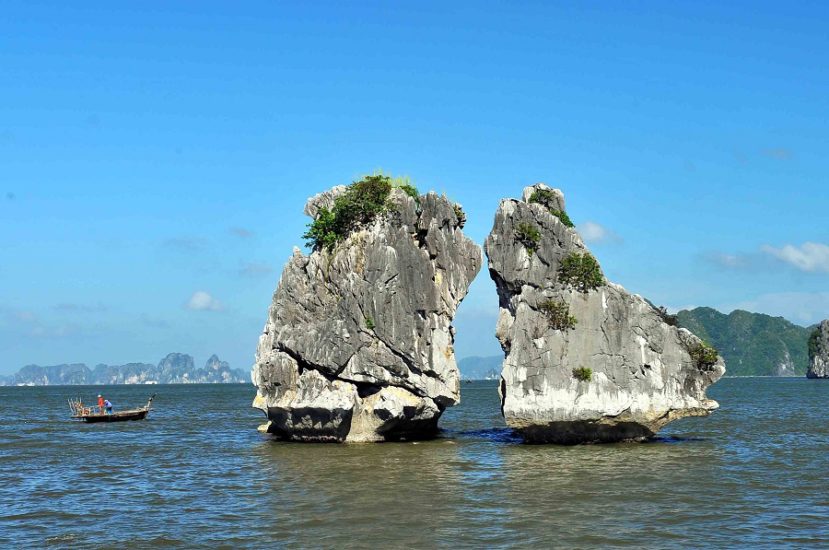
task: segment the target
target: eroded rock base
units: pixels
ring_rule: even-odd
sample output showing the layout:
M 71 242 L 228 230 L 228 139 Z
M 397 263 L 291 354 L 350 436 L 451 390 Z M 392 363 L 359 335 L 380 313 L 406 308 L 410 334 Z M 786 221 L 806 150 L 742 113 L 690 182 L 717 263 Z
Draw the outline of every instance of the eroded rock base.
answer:
M 655 432 L 644 425 L 632 422 L 624 422 L 616 424 L 607 424 L 599 422 L 583 421 L 573 422 L 555 422 L 545 425 L 537 425 L 517 430 L 526 443 L 535 444 L 549 443 L 554 444 L 569 445 L 644 441 L 654 436 Z

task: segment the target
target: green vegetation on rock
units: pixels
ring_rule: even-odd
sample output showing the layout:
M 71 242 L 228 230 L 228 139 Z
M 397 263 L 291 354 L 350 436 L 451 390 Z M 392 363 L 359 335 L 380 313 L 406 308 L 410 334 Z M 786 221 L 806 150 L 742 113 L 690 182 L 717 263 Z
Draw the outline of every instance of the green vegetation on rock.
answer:
M 371 317 L 365 317 L 364 321 L 367 329 L 372 330 L 374 329 L 376 325 Z
M 549 299 L 540 303 L 538 306 L 539 311 L 544 314 L 552 328 L 556 330 L 562 330 L 574 329 L 577 323 L 577 319 L 569 314 L 569 305 L 561 300 Z
M 580 381 L 585 382 L 589 382 L 592 378 L 592 369 L 584 367 L 580 367 L 572 369 L 572 373 L 573 377 Z
M 574 225 L 568 214 L 564 211 L 556 209 L 557 202 L 557 198 L 554 192 L 548 189 L 536 189 L 531 195 L 529 199 L 529 203 L 536 203 L 543 206 L 553 215 L 559 218 L 562 223 L 566 226 L 572 228 Z
M 718 352 L 715 348 L 703 341 L 689 351 L 691 357 L 699 368 L 703 370 L 707 370 L 716 364 L 719 358 Z
M 577 253 L 573 252 L 563 259 L 559 268 L 559 275 L 564 282 L 574 287 L 581 292 L 587 292 L 596 288 L 604 284 L 604 277 L 598 262 L 589 252 Z
M 541 235 L 537 227 L 529 223 L 521 223 L 516 226 L 515 232 L 517 241 L 521 243 L 527 250 L 529 255 L 532 256 L 537 249 L 541 238 Z
M 808 365 L 808 350 L 812 329 L 796 325 L 783 318 L 737 310 L 727 315 L 708 307 L 702 307 L 691 310 L 682 310 L 677 315 L 679 326 L 689 330 L 718 349 L 727 363 L 727 376 L 760 376 L 805 375 Z
M 308 247 L 314 250 L 332 249 L 340 242 L 344 240 L 354 231 L 371 223 L 388 210 L 388 199 L 392 188 L 399 188 L 408 195 L 419 201 L 419 192 L 410 182 L 408 178 L 393 178 L 377 172 L 347 186 L 345 192 L 335 198 L 333 207 L 329 210 L 325 208 L 320 209 L 315 220 L 308 225 L 308 230 L 303 236 Z
M 811 361 L 818 353 L 818 344 L 820 336 L 820 327 L 814 329 L 809 338 L 808 345 L 808 359 Z
M 461 205 L 456 202 L 453 206 L 454 212 L 458 221 L 458 227 L 463 229 L 467 221 L 467 217 Z

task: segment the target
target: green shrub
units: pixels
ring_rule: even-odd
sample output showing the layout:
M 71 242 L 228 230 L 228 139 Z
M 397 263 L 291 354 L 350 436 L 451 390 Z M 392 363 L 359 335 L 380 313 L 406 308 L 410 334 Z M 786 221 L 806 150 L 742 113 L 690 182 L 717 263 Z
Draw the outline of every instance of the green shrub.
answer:
M 566 226 L 571 228 L 575 226 L 566 212 L 555 208 L 557 204 L 557 197 L 550 189 L 536 189 L 529 198 L 529 203 L 537 203 L 543 206 L 553 215 L 559 218 L 562 223 Z
M 377 216 L 386 212 L 388 199 L 392 186 L 391 178 L 383 175 L 371 175 L 349 185 L 344 193 L 336 197 L 333 207 L 330 211 L 324 208 L 319 211 L 316 219 L 308 225 L 308 230 L 303 236 L 307 245 L 314 250 L 327 249 L 333 249 L 336 244 L 349 236 L 353 231 L 371 223 Z
M 418 189 L 413 185 L 407 183 L 393 186 L 396 188 L 398 188 L 405 192 L 407 195 L 415 199 L 415 200 L 419 200 L 420 195 Z
M 321 208 L 318 213 L 317 217 L 312 223 L 308 225 L 308 230 L 303 236 L 306 241 L 306 245 L 314 249 L 326 248 L 330 249 L 334 247 L 339 239 L 335 226 L 335 216 L 331 211 L 326 208 Z
M 365 317 L 364 322 L 365 320 L 365 325 L 367 329 L 372 330 L 375 328 L 375 324 L 372 318 L 370 317 Z
M 818 353 L 818 344 L 820 336 L 820 328 L 816 328 L 810 336 L 808 343 L 808 351 L 810 360 L 814 358 Z
M 541 238 L 541 235 L 538 229 L 533 225 L 529 223 L 521 223 L 516 226 L 515 232 L 517 241 L 521 243 L 527 250 L 531 257 L 537 249 Z
M 453 206 L 454 212 L 458 221 L 458 226 L 462 229 L 465 225 L 467 218 L 465 212 L 460 204 L 455 203 Z
M 535 189 L 529 199 L 529 203 L 537 203 L 549 209 L 557 203 L 557 196 L 551 189 Z
M 545 315 L 551 327 L 557 330 L 566 330 L 576 328 L 577 319 L 569 314 L 569 308 L 568 304 L 560 300 L 549 299 L 539 304 L 539 311 Z
M 565 226 L 571 228 L 575 227 L 573 223 L 566 212 L 562 211 L 554 210 L 550 210 L 551 214 L 559 218 Z
M 581 292 L 587 292 L 604 284 L 604 277 L 597 261 L 589 252 L 583 253 L 572 253 L 563 259 L 559 268 L 559 275 L 564 282 L 573 286 Z
M 700 344 L 689 350 L 690 355 L 699 369 L 708 369 L 717 363 L 718 359 L 718 351 L 712 346 L 704 342 L 700 342 Z
M 572 373 L 573 377 L 580 381 L 585 382 L 591 381 L 592 377 L 592 369 L 584 367 L 580 367 L 572 369 Z

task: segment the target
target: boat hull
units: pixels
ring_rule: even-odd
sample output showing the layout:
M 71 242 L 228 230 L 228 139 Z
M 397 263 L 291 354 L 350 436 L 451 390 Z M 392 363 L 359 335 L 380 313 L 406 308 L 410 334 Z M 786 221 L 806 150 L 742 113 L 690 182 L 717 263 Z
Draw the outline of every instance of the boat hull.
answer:
M 142 420 L 146 417 L 149 411 L 145 410 L 138 410 L 136 411 L 125 411 L 109 414 L 104 414 L 88 415 L 79 417 L 77 418 L 89 423 L 112 422 L 132 421 Z

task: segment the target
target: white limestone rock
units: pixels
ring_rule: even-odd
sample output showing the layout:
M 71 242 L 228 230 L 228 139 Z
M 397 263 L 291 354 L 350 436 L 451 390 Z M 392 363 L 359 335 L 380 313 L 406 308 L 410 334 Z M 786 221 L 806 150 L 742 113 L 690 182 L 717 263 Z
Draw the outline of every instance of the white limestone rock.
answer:
M 355 232 L 332 251 L 321 249 L 306 256 L 296 247 L 274 295 L 267 322 L 260 338 L 252 378 L 258 390 L 253 406 L 265 411 L 269 422 L 264 429 L 284 439 L 300 441 L 377 441 L 428 437 L 435 434 L 439 417 L 446 408 L 459 402 L 459 373 L 454 356 L 452 318 L 482 264 L 481 248 L 464 235 L 454 203 L 431 192 L 415 199 L 398 189 L 391 190 L 389 213 Z M 310 198 L 304 212 L 315 217 L 323 206 L 330 209 L 336 196 L 346 190 L 341 186 Z
M 564 211 L 564 194 L 541 183 L 524 189 L 523 200 L 504 199 L 499 206 L 492 231 L 485 244 L 490 272 L 499 292 L 500 312 L 496 333 L 505 352 L 501 385 L 502 411 L 508 425 L 520 432 L 527 441 L 571 444 L 647 439 L 669 422 L 682 417 L 707 415 L 719 405 L 705 396 L 706 389 L 726 372 L 722 358 L 704 365 L 692 359 L 690 351 L 699 348 L 701 341 L 691 333 L 666 322 L 669 318 L 640 296 L 628 292 L 620 286 L 606 281 L 596 288 L 582 293 L 560 277 L 559 268 L 568 254 L 589 252 L 575 229 L 566 226 L 552 211 Z M 540 305 L 547 302 L 565 304 L 576 321 L 575 328 L 554 329 Z M 540 237 L 533 250 L 519 241 L 517 229 L 527 224 L 537 229 Z M 549 191 L 547 205 L 528 202 L 536 190 Z M 591 380 L 578 380 L 576 369 L 591 369 Z

